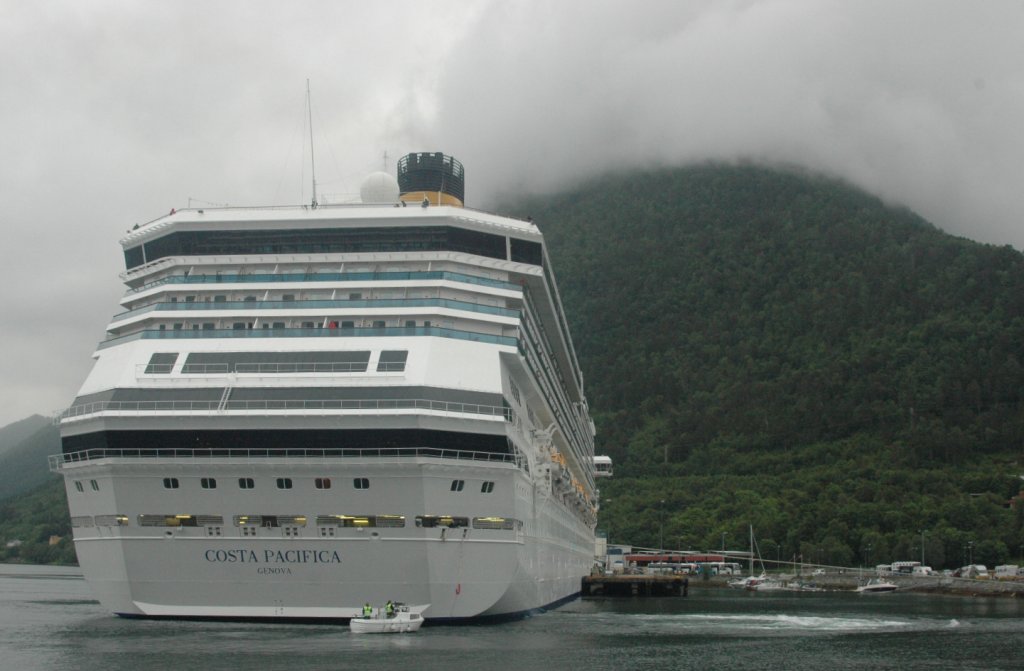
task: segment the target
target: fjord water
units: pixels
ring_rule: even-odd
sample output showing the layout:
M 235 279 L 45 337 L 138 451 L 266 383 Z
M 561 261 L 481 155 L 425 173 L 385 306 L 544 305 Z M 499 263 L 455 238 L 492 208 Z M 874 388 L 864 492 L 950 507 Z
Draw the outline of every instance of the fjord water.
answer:
M 688 598 L 578 600 L 554 611 L 499 625 L 428 627 L 413 635 L 353 636 L 345 626 L 127 620 L 108 615 L 92 596 L 87 584 L 68 569 L 0 565 L 0 668 L 21 670 L 140 671 L 171 669 L 360 669 L 388 667 L 392 669 L 522 671 L 533 669 L 609 670 L 654 669 L 768 669 L 841 671 L 848 669 L 1024 669 L 1024 601 L 902 594 L 858 595 L 851 593 L 751 593 L 694 586 Z

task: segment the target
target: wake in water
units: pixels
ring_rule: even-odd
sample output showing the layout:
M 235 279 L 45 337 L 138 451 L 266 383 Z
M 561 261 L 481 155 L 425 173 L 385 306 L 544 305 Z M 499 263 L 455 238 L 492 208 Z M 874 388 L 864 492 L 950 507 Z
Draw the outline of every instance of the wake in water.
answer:
M 959 620 L 920 618 L 882 618 L 844 615 L 742 614 L 707 614 L 703 613 L 645 614 L 619 614 L 613 619 L 602 613 L 598 618 L 620 632 L 626 631 L 651 635 L 739 636 L 762 635 L 798 636 L 828 634 L 846 634 L 896 632 L 918 632 L 959 627 Z

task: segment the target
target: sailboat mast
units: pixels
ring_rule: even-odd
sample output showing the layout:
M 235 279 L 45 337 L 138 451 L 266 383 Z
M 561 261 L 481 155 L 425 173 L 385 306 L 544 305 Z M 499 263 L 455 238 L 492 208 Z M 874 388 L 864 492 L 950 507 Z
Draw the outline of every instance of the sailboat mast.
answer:
M 311 97 L 309 80 L 307 77 L 307 106 L 309 118 L 310 143 L 311 159 L 312 183 L 312 207 L 317 207 L 316 181 L 315 174 L 315 161 L 313 137 L 312 115 L 311 106 Z
M 754 552 L 754 541 L 753 534 L 752 525 L 749 526 L 750 543 L 749 566 L 750 575 L 753 575 L 754 568 L 753 564 Z

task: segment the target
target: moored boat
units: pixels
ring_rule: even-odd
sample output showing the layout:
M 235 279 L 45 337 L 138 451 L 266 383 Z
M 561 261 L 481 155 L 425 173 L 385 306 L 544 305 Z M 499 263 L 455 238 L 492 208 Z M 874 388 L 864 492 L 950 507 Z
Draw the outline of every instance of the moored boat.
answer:
M 897 584 L 879 579 L 872 579 L 865 584 L 860 586 L 856 590 L 857 593 L 883 593 L 896 591 L 898 588 Z

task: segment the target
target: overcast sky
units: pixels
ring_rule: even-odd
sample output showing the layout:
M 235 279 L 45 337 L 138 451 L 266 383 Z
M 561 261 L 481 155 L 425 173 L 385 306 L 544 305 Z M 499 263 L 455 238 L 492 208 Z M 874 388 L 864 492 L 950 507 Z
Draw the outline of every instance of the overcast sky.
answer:
M 894 203 L 906 205 L 950 233 L 1024 250 L 1022 163 L 1024 144 L 1024 1 L 811 0 L 613 2 L 562 0 L 330 2 L 0 0 L 0 296 L 3 304 L 0 426 L 34 413 L 50 414 L 69 405 L 92 363 L 90 357 L 122 295 L 120 238 L 129 227 L 190 204 L 292 204 L 310 199 L 305 86 L 311 80 L 319 199 L 339 202 L 358 190 L 362 176 L 409 151 L 446 151 L 467 166 L 467 204 L 479 205 L 514 194 L 555 189 L 617 165 L 681 165 L 711 159 L 794 164 L 840 176 Z

